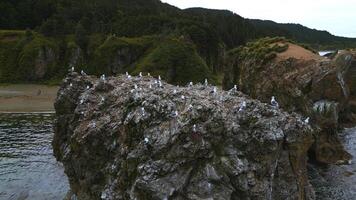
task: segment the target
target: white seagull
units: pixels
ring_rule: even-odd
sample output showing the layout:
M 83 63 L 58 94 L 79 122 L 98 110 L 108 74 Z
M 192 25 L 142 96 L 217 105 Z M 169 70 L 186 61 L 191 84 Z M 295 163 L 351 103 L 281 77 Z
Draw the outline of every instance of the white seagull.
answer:
M 279 105 L 277 101 L 276 100 L 275 96 L 272 96 L 271 101 L 271 105 L 275 108 L 279 108 Z
M 105 74 L 104 73 L 101 77 L 101 79 L 104 83 L 106 80 Z
M 243 101 L 240 106 L 239 111 L 240 112 L 244 111 L 246 109 L 247 105 L 246 101 Z
M 148 144 L 149 142 L 149 140 L 146 136 L 144 139 L 145 144 Z
M 193 132 L 194 132 L 198 131 L 196 129 L 196 124 L 194 124 L 193 127 Z

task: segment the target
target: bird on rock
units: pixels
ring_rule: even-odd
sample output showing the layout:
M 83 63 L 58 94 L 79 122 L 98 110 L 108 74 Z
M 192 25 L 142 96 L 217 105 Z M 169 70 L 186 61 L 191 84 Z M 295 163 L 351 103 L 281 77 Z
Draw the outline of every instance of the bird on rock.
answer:
M 246 101 L 243 101 L 240 106 L 239 111 L 240 112 L 244 111 L 246 109 L 247 105 Z
M 274 108 L 278 109 L 279 108 L 279 104 L 276 99 L 275 96 L 272 96 L 271 100 L 271 104 Z
M 87 74 L 82 70 L 81 69 L 81 74 L 82 76 L 86 76 Z

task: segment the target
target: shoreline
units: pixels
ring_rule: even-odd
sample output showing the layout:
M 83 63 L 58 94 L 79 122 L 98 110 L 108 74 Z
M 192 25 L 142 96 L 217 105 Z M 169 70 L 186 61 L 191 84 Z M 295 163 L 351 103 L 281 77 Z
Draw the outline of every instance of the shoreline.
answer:
M 57 95 L 57 92 L 59 88 L 58 86 L 53 86 L 30 84 L 11 84 L 7 85 L 0 85 L 0 113 L 54 113 L 54 106 L 53 104 Z

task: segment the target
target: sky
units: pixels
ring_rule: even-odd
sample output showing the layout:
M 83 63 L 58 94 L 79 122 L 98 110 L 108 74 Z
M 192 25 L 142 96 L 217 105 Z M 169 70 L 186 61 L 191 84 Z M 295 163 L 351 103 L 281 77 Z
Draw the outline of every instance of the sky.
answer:
M 215 9 L 227 9 L 245 18 L 271 20 L 281 23 L 298 23 L 308 27 L 320 30 L 326 30 L 335 35 L 347 37 L 352 37 L 356 38 L 356 0 L 160 0 L 163 2 L 173 5 L 182 9 L 193 7 L 201 7 Z

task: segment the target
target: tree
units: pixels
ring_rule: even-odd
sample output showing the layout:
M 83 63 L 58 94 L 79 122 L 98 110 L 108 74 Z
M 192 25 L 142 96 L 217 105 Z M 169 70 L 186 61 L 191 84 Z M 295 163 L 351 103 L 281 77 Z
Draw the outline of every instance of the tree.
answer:
M 78 23 L 75 30 L 75 43 L 85 52 L 86 49 L 88 44 L 88 38 L 87 33 L 82 24 L 80 23 Z

